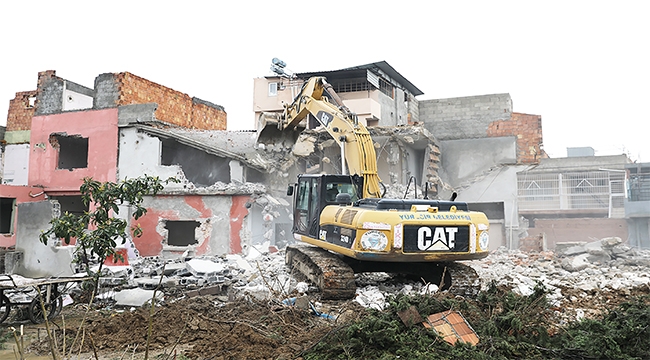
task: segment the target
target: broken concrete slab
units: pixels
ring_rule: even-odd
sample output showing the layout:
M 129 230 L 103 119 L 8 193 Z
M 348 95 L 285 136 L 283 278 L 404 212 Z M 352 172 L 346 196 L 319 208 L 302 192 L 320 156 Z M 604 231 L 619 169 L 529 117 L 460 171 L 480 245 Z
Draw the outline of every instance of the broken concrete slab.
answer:
M 186 262 L 187 269 L 195 276 L 200 277 L 208 277 L 217 275 L 221 273 L 225 270 L 225 266 L 223 264 L 214 262 L 214 261 L 207 259 L 192 259 Z
M 585 252 L 584 246 L 587 242 L 557 242 L 555 250 L 556 255 L 560 257 L 569 256 L 573 256 L 581 254 Z
M 139 307 L 147 303 L 153 299 L 154 294 L 155 290 L 148 290 L 137 288 L 119 291 L 113 295 L 117 305 L 124 306 L 132 306 Z M 164 298 L 164 294 L 161 292 L 156 292 L 156 301 L 162 301 Z
M 589 258 L 589 254 L 584 253 L 577 256 L 571 258 L 567 258 L 562 261 L 562 268 L 568 271 L 573 272 L 579 271 L 585 269 L 590 265 Z

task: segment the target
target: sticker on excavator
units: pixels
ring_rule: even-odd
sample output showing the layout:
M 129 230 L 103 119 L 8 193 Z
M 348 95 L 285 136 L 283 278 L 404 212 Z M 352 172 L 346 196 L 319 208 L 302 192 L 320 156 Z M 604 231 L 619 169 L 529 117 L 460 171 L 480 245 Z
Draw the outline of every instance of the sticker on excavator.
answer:
M 355 238 L 356 231 L 354 230 L 332 225 L 326 225 L 321 227 L 319 235 L 320 240 L 326 241 L 335 245 L 347 248 L 351 248 Z
M 469 227 L 465 226 L 404 226 L 404 253 L 425 252 L 446 252 L 450 251 L 459 252 L 467 252 L 469 248 Z

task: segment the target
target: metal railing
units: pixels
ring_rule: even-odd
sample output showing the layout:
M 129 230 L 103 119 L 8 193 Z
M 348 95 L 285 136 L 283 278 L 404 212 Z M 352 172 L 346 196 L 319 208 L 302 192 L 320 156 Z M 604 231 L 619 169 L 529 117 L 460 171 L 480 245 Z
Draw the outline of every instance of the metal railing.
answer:
M 563 210 L 606 210 L 610 215 L 622 213 L 618 210 L 624 208 L 625 186 L 625 176 L 623 172 L 599 171 L 590 171 L 588 172 L 571 172 L 538 174 L 522 173 L 518 174 L 518 186 L 517 190 L 519 210 L 528 211 L 540 210 L 544 211 Z

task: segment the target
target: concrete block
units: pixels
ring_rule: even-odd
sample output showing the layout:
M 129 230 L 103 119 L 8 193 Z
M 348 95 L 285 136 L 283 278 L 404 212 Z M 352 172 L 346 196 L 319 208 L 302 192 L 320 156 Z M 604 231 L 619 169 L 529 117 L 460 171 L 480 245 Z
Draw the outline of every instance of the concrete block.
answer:
M 164 275 L 169 276 L 173 274 L 177 274 L 182 273 L 182 272 L 187 270 L 186 264 L 184 263 L 167 263 L 164 268 Z
M 584 250 L 591 255 L 599 256 L 606 255 L 607 251 L 603 249 L 603 245 L 601 241 L 595 241 L 593 242 L 587 243 L 583 246 Z
M 590 263 L 588 259 L 589 255 L 585 253 L 571 258 L 567 258 L 563 260 L 561 264 L 562 268 L 570 272 L 576 272 L 584 269 L 588 267 Z
M 186 296 L 191 297 L 211 295 L 226 295 L 228 290 L 228 286 L 222 285 L 216 285 L 214 286 L 206 287 L 188 292 L 187 291 Z
M 144 289 L 148 289 L 152 290 L 157 288 L 160 284 L 161 287 L 169 287 L 178 284 L 178 279 L 171 279 L 164 276 L 161 282 L 160 277 L 156 277 L 152 278 L 137 278 L 133 280 L 135 284 L 139 287 Z
M 607 237 L 609 238 L 604 238 L 600 240 L 601 243 L 603 247 L 609 247 L 609 248 L 613 247 L 622 243 L 622 239 L 619 237 Z
M 221 273 L 225 270 L 225 266 L 222 264 L 213 262 L 213 261 L 205 259 L 192 259 L 186 263 L 186 267 L 194 276 L 201 277 L 208 277 L 216 275 Z
M 555 252 L 557 256 L 561 257 L 579 255 L 577 254 L 585 253 L 586 251 L 583 246 L 587 243 L 585 242 L 557 242 L 556 245 Z

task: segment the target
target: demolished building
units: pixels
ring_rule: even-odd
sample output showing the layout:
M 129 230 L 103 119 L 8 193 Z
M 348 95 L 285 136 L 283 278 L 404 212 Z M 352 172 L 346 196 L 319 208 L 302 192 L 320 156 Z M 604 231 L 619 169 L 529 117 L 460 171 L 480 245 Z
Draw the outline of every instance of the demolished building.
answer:
M 278 146 L 258 146 L 254 131 L 225 132 L 226 114 L 222 107 L 178 92 L 129 73 L 101 74 L 96 78 L 94 88 L 87 88 L 56 76 L 53 71 L 39 73 L 38 88 L 34 91 L 17 93 L 8 116 L 4 159 L 2 198 L 11 215 L 6 217 L 4 248 L 15 247 L 18 261 L 13 261 L 9 270 L 30 276 L 63 275 L 73 271 L 70 266 L 58 267 L 57 274 L 48 273 L 46 262 L 61 253 L 63 263 L 70 260 L 70 248 L 65 246 L 44 247 L 37 239 L 41 231 L 47 229 L 50 219 L 65 211 L 78 213 L 88 209 L 81 201 L 79 188 L 85 176 L 100 181 L 118 181 L 143 175 L 178 178 L 181 182 L 167 185 L 158 196 L 145 198 L 146 215 L 138 220 L 143 232 L 143 236 L 132 241 L 140 255 L 171 257 L 190 252 L 196 255 L 209 255 L 246 253 L 257 247 L 264 249 L 283 247 L 291 236 L 291 206 L 285 194 L 287 185 L 316 162 L 325 170 L 329 149 L 325 140 L 312 141 L 314 137 L 323 137 L 316 131 L 304 133 L 302 144 L 316 143 L 312 150 L 302 153 Z M 435 158 L 439 153 L 431 135 L 422 129 L 379 129 L 373 130 L 384 149 L 386 177 L 399 181 L 412 165 L 400 160 L 411 157 L 410 153 L 424 149 Z M 417 176 L 436 175 L 422 156 L 417 154 Z M 21 226 L 18 222 L 27 216 L 31 219 L 28 227 Z M 14 195 L 15 189 L 23 189 L 27 196 Z M 128 216 L 126 208 L 119 216 Z

